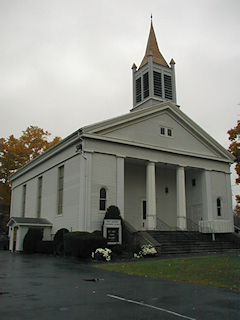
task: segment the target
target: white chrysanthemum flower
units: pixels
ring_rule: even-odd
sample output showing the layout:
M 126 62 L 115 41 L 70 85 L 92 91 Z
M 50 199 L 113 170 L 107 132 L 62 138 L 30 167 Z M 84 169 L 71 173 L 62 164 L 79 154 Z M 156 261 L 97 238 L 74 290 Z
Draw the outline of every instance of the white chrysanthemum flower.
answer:
M 107 248 L 103 249 L 104 248 L 99 248 L 95 250 L 95 253 L 92 253 L 92 258 L 94 258 L 97 253 L 101 254 L 103 257 L 104 259 L 105 257 L 106 261 L 110 261 L 111 260 L 111 256 L 112 250 L 111 250 Z

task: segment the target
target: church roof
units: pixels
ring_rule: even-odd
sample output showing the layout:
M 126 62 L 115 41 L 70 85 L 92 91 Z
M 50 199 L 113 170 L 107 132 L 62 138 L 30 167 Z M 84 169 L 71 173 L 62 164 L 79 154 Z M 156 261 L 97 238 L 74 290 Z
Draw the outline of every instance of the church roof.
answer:
M 125 114 L 89 125 L 85 126 L 74 132 L 70 135 L 22 167 L 10 176 L 10 181 L 13 181 L 42 163 L 55 156 L 59 155 L 60 152 L 71 146 L 77 146 L 85 138 L 109 141 L 119 144 L 138 145 L 135 140 L 125 139 L 111 138 L 111 133 L 112 131 L 128 127 L 133 124 L 141 121 L 146 118 L 152 118 L 161 113 L 169 113 L 173 119 L 183 127 L 200 141 L 216 154 L 214 157 L 207 157 L 203 155 L 203 158 L 228 163 L 233 163 L 235 159 L 233 155 L 229 152 L 184 113 L 173 103 L 170 101 L 166 101 L 147 108 L 141 109 L 134 112 Z M 12 217 L 8 224 L 13 223 L 40 223 L 40 221 L 33 221 L 20 220 L 25 218 L 20 218 Z M 199 154 L 195 154 L 187 152 L 184 154 L 194 157 L 199 157 Z M 159 150 L 164 150 L 167 152 L 173 152 L 173 150 L 168 148 L 161 148 Z M 152 147 L 150 144 L 149 146 L 150 150 Z M 176 149 L 174 152 L 177 154 Z M 140 145 L 142 146 L 142 141 Z
M 154 30 L 153 25 L 151 20 L 151 24 L 149 36 L 146 50 L 145 55 L 141 63 L 139 68 L 143 67 L 148 61 L 148 56 L 151 55 L 153 56 L 153 62 L 159 64 L 163 66 L 169 67 L 168 63 L 166 61 L 160 52 L 158 46 Z
M 21 226 L 26 226 L 43 227 L 47 227 L 52 226 L 52 223 L 48 220 L 44 218 L 35 218 L 17 217 L 11 217 L 11 218 L 7 224 L 7 226 L 12 226 L 13 224 Z

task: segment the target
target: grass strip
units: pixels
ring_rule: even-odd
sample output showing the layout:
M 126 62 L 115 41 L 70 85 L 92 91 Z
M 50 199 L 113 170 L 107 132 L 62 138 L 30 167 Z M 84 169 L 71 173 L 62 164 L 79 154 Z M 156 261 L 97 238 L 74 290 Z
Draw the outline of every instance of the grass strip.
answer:
M 171 259 L 143 261 L 114 263 L 97 265 L 96 267 L 111 271 L 126 273 L 132 275 L 136 275 L 163 279 L 167 280 L 187 282 L 197 284 L 228 289 L 236 292 L 240 292 L 240 255 L 230 256 L 215 256 L 191 257 Z

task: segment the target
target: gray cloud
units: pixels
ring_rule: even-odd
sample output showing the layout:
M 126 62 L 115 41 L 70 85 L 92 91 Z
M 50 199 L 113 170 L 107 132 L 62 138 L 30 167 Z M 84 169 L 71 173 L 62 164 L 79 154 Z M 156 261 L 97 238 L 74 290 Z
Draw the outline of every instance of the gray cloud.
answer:
M 65 137 L 81 126 L 126 113 L 132 108 L 132 99 L 131 66 L 134 62 L 139 65 L 144 55 L 150 26 L 150 15 L 153 14 L 153 23 L 160 49 L 168 63 L 173 57 L 176 62 L 177 98 L 182 110 L 218 141 L 227 148 L 229 144 L 227 130 L 235 126 L 239 117 L 240 89 L 240 2 L 236 0 L 201 0 L 197 1 L 181 0 L 143 1 L 139 0 L 124 1 L 34 0 L 0 0 L 0 38 L 1 42 L 0 61 L 1 137 L 8 137 L 11 133 L 18 137 L 29 125 L 36 125 L 58 136 Z

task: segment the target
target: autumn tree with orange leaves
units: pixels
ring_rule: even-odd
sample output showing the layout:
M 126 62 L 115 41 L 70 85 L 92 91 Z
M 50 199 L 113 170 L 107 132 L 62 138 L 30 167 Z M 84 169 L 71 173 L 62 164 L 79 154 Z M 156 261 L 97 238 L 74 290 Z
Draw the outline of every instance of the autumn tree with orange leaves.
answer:
M 11 184 L 9 180 L 10 175 L 15 172 L 20 168 L 33 159 L 40 155 L 48 149 L 53 146 L 60 141 L 61 141 L 61 137 L 56 137 L 51 141 L 47 141 L 51 135 L 48 131 L 44 131 L 44 130 L 36 126 L 30 126 L 24 131 L 19 139 L 15 138 L 12 134 L 8 139 L 2 138 L 0 140 L 1 145 L 0 158 L 0 234 L 2 231 L 6 231 L 6 223 L 9 218 L 11 197 Z
M 229 137 L 229 141 L 230 139 L 231 143 L 229 147 L 229 151 L 234 155 L 236 159 L 235 161 L 236 163 L 235 168 L 236 174 L 237 172 L 236 184 L 240 184 L 240 120 L 239 121 L 238 119 L 237 126 L 233 128 L 228 131 Z M 240 227 L 240 195 L 236 195 L 236 202 L 237 202 L 236 206 L 234 210 L 234 221 L 236 226 Z

